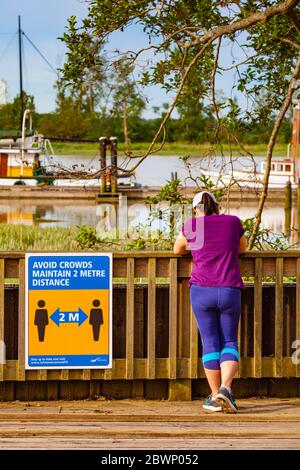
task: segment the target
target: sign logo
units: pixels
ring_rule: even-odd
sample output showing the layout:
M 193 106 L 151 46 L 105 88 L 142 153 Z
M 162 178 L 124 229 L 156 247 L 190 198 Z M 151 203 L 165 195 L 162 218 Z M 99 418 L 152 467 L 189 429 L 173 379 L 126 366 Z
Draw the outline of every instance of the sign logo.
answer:
M 51 253 L 26 254 L 26 369 L 100 368 L 110 368 L 112 363 L 112 258 L 111 254 Z

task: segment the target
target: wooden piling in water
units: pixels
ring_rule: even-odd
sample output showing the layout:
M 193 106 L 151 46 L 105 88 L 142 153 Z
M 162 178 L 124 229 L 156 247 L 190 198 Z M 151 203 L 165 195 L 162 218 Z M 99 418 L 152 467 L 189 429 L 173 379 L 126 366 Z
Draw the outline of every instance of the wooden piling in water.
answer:
M 116 137 L 112 137 L 110 138 L 111 148 L 111 192 L 116 194 L 117 190 L 117 139 Z
M 106 151 L 107 141 L 107 137 L 101 137 L 99 138 L 100 152 L 100 158 L 101 178 L 101 191 L 102 193 L 106 192 Z

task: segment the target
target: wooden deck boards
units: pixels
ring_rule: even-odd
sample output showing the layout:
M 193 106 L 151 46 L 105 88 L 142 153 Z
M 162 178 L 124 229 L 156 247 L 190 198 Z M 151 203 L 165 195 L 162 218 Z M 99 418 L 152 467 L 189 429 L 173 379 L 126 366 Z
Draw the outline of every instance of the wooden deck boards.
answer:
M 243 399 L 238 401 L 240 411 L 238 415 L 212 414 L 204 411 L 199 400 L 188 402 L 148 401 L 143 400 L 48 402 L 22 402 L 0 403 L 0 449 L 174 449 L 300 449 L 300 398 L 293 399 Z

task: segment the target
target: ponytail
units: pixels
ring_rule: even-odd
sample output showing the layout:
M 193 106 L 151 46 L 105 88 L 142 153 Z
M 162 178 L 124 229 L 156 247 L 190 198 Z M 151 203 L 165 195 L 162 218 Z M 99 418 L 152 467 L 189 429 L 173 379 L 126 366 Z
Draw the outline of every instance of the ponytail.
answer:
M 199 207 L 201 203 L 201 209 L 204 213 L 204 215 L 206 215 L 219 214 L 219 210 L 218 203 L 215 202 L 209 194 L 205 192 L 202 196 L 201 201 L 199 204 Z

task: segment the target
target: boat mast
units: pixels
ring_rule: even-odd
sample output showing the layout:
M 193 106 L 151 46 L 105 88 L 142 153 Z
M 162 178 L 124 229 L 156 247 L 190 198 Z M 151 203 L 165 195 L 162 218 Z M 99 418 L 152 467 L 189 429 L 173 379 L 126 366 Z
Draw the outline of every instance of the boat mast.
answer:
M 20 92 L 20 129 L 22 132 L 22 128 L 24 109 L 24 99 L 23 84 L 23 80 L 22 59 L 22 37 L 21 22 L 21 18 L 22 17 L 18 16 L 18 28 L 19 48 L 19 72 Z

